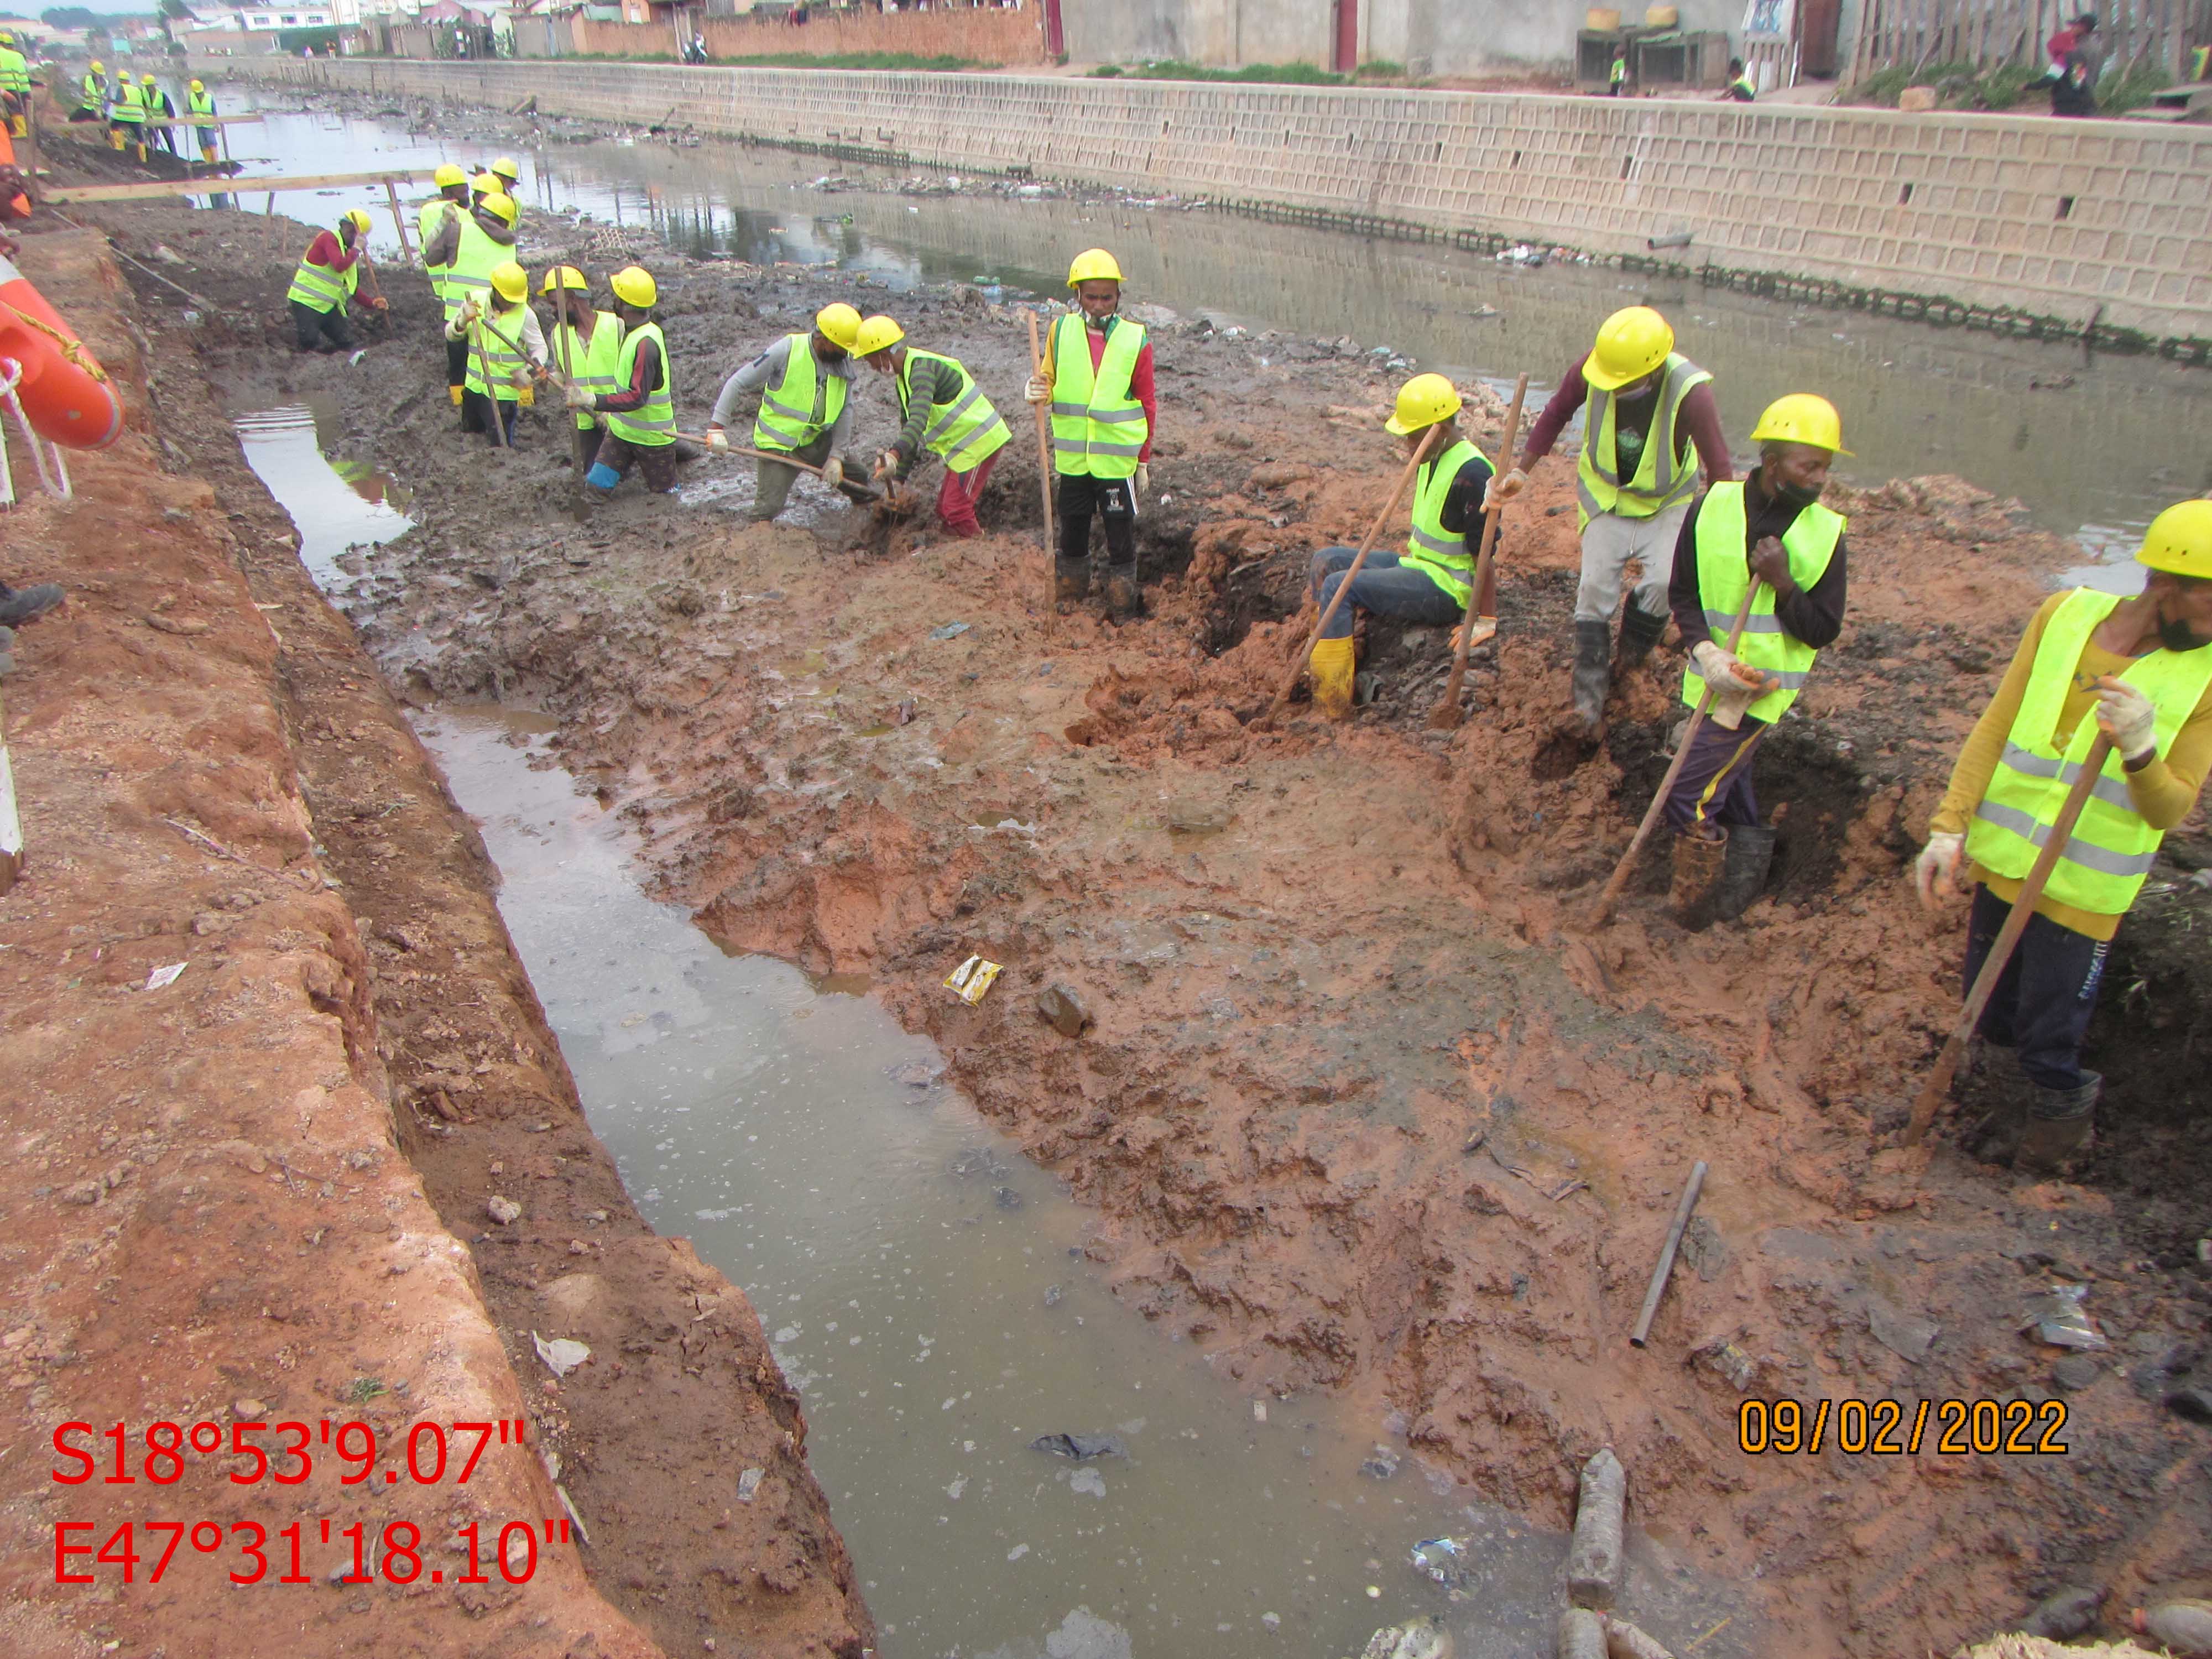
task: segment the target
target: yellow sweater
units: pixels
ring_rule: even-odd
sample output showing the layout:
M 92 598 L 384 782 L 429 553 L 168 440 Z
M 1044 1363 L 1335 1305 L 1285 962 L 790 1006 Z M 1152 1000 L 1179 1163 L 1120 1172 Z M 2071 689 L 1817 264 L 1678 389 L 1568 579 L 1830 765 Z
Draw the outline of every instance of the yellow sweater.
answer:
M 1931 819 L 1930 833 L 1965 833 L 1991 779 L 2018 712 L 2049 620 L 2068 595 L 2063 592 L 2048 599 L 2031 620 L 1998 690 L 1969 737 L 1956 763 L 1943 800 Z M 2125 775 L 2133 807 L 2151 826 L 2162 831 L 2175 827 L 2191 812 L 2212 760 L 2212 688 L 2209 688 L 2172 742 L 2166 756 Z M 2124 673 L 2133 659 L 2098 646 L 2093 635 L 2082 648 L 2052 739 L 2062 752 L 2097 703 L 2095 682 L 2100 677 Z M 2120 915 L 2087 911 L 2055 902 L 2046 895 L 2038 899 L 2037 912 L 2073 931 L 2097 939 L 2110 939 L 2116 933 Z M 2009 904 L 2016 899 L 2021 883 L 1995 874 L 1976 864 L 1971 876 Z

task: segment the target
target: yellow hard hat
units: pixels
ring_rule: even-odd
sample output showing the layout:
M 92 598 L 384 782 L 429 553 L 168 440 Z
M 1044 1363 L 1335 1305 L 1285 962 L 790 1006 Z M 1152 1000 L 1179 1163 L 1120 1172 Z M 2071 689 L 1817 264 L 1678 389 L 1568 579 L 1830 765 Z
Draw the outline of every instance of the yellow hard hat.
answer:
M 105 65 L 100 60 L 94 59 L 91 62 L 89 67 L 90 72 L 96 73 L 104 72 Z
M 188 90 L 193 92 L 204 92 L 204 83 L 198 79 L 193 78 L 188 83 Z
M 118 70 L 117 78 L 120 83 L 130 83 L 133 80 L 131 73 L 126 70 Z
M 1463 407 L 1462 397 L 1447 376 L 1432 373 L 1415 376 L 1403 386 L 1397 395 L 1395 413 L 1384 422 L 1387 431 L 1401 436 L 1424 429 L 1456 414 Z
M 1674 332 L 1658 311 L 1639 305 L 1613 313 L 1598 329 L 1594 349 L 1584 362 L 1583 373 L 1589 386 L 1608 392 L 1640 379 L 1663 365 L 1674 345 Z
M 650 307 L 657 302 L 657 285 L 649 272 L 641 266 L 632 265 L 616 273 L 611 279 L 610 286 L 616 297 L 629 305 L 641 308 Z
M 489 172 L 512 183 L 520 181 L 520 165 L 512 157 L 500 157 L 490 164 Z
M 519 207 L 512 197 L 501 191 L 493 191 L 486 195 L 477 205 L 501 220 L 510 228 L 515 226 L 519 215 Z
M 528 290 L 526 274 L 520 264 L 514 261 L 506 261 L 492 268 L 489 274 L 489 279 L 495 292 L 500 298 L 510 303 L 518 303 L 526 299 Z
M 559 289 L 588 293 L 589 283 L 581 270 L 572 265 L 558 265 L 548 270 L 541 285 L 540 295 L 551 295 Z
M 487 171 L 475 175 L 470 181 L 473 191 L 487 194 L 504 193 L 503 181 L 492 173 Z
M 904 338 L 903 328 L 889 315 L 878 314 L 867 318 L 860 323 L 849 349 L 856 356 L 866 357 L 896 343 Z
M 1810 393 L 1791 393 L 1777 399 L 1766 408 L 1750 435 L 1753 442 L 1780 441 L 1801 443 L 1848 455 L 1841 442 L 1841 420 L 1836 409 L 1826 398 Z
M 848 350 L 853 349 L 857 334 L 861 326 L 861 316 L 855 307 L 843 302 L 834 302 L 817 311 L 814 321 L 815 330 L 835 344 Z
M 1085 281 L 1110 280 L 1118 283 L 1125 280 L 1113 254 L 1103 249 L 1094 248 L 1079 253 L 1072 262 L 1066 283 L 1072 290 Z
M 366 234 L 371 228 L 371 221 L 368 213 L 361 209 L 347 210 L 341 216 L 341 223 L 349 223 L 357 233 Z
M 3 28 L 0 28 L 0 44 L 13 45 L 15 40 L 15 37 L 12 32 Z
M 2136 561 L 2150 568 L 2199 579 L 2212 579 L 2212 500 L 2191 499 L 2166 508 L 2150 523 Z
M 466 185 L 469 181 L 469 177 L 465 169 L 451 162 L 438 166 L 434 174 L 434 183 L 441 191 L 455 185 Z

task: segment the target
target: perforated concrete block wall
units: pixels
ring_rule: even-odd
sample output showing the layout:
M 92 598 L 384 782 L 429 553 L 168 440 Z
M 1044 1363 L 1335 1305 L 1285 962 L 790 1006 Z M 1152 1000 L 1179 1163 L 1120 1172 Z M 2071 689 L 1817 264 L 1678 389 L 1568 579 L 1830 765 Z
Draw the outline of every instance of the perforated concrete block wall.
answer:
M 2001 306 L 2137 329 L 2159 336 L 2212 335 L 2212 131 L 2113 122 L 1639 100 L 999 76 L 914 75 L 547 62 L 469 64 L 346 59 L 203 67 L 303 82 L 507 106 L 535 94 L 541 111 L 783 142 L 883 148 L 951 171 L 1030 167 L 1041 177 L 1397 217 L 1445 229 L 1475 228 L 1610 254 L 1643 251 L 1647 236 L 1688 230 L 1695 240 L 1675 258 Z

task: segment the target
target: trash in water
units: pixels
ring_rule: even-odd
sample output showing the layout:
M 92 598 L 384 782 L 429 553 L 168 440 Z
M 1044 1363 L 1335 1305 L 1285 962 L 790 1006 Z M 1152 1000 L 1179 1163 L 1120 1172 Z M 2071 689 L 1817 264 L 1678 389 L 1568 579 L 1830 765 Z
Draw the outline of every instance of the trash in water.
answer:
M 591 1352 L 586 1344 L 568 1339 L 556 1339 L 550 1342 L 541 1337 L 533 1329 L 532 1339 L 538 1355 L 556 1377 L 562 1377 L 589 1359 Z
M 936 1083 L 943 1076 L 945 1067 L 941 1061 L 932 1060 L 917 1060 L 887 1068 L 887 1075 L 894 1081 L 915 1088 L 927 1088 Z
M 1061 1287 L 1057 1285 L 1048 1285 L 1043 1294 L 1043 1303 L 1046 1307 L 1056 1306 L 1061 1300 L 1064 1295 Z
M 1039 1437 L 1030 1443 L 1032 1449 L 1081 1462 L 1104 1456 L 1127 1456 L 1126 1446 L 1117 1435 L 1097 1436 L 1055 1432 Z
M 149 992 L 161 989 L 173 983 L 185 969 L 187 963 L 179 963 L 172 964 L 156 967 L 150 970 L 143 988 Z
M 942 981 L 945 988 L 955 991 L 963 1001 L 972 1006 L 979 1004 L 1002 969 L 1001 965 L 984 959 L 978 955 L 970 957 Z
M 2088 1286 L 2062 1283 L 2054 1285 L 2048 1293 L 2031 1298 L 2021 1329 L 2033 1329 L 2038 1339 L 2049 1345 L 2073 1349 L 2098 1350 L 2109 1346 L 2106 1338 L 2098 1332 L 2083 1307 Z
M 1072 1492 L 1103 1498 L 1108 1494 L 1103 1479 L 1095 1468 L 1084 1468 L 1077 1469 L 1069 1480 Z
M 1468 1570 L 1465 1546 L 1459 1540 L 1448 1536 L 1418 1541 L 1411 1552 L 1411 1563 L 1416 1571 L 1448 1589 L 1458 1588 L 1464 1581 Z
M 994 1198 L 997 1207 L 1002 1210 L 1010 1211 L 1020 1208 L 1024 1201 L 1019 1193 L 1011 1187 L 1000 1186 L 994 1188 Z
M 1390 1448 L 1377 1443 L 1373 1452 L 1359 1467 L 1359 1472 L 1372 1478 L 1386 1480 L 1393 1477 L 1398 1471 L 1401 1460 L 1401 1454 Z
M 755 1467 L 744 1469 L 738 1478 L 736 1494 L 738 1502 L 749 1504 L 753 1501 L 764 1474 L 764 1469 Z
M 952 639 L 969 630 L 971 625 L 963 622 L 957 622 L 943 625 L 932 630 L 927 636 L 933 641 L 942 641 Z
M 954 1154 L 946 1163 L 947 1173 L 956 1177 L 965 1178 L 981 1174 L 1000 1176 L 1007 1173 L 1007 1166 L 986 1148 L 967 1147 Z
M 1364 1649 L 1359 1659 L 1450 1659 L 1454 1650 L 1450 1634 L 1442 1620 L 1433 1616 L 1425 1616 L 1376 1632 Z M 1379 1589 L 1370 1586 L 1370 1599 L 1379 1599 Z

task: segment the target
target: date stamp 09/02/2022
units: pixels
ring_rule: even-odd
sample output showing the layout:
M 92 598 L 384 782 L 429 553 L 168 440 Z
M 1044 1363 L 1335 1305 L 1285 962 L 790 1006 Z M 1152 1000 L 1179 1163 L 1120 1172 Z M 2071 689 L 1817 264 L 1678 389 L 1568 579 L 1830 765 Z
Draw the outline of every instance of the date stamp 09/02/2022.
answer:
M 2065 1401 L 1991 1399 L 1920 1400 L 1916 1406 L 1888 1399 L 1744 1400 L 1737 1412 L 1739 1451 L 1747 1455 L 1815 1455 L 1831 1449 L 1846 1455 L 1915 1456 L 1926 1448 L 1942 1456 L 1990 1455 L 2035 1456 L 2066 1455 L 2070 1449 L 2063 1437 L 2069 1414 Z

